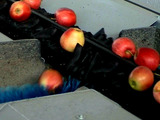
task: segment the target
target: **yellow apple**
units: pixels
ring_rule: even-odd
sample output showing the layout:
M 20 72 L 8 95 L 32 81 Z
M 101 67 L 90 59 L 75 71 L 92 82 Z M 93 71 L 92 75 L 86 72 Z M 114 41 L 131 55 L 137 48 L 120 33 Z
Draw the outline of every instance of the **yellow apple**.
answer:
M 85 39 L 84 34 L 82 30 L 78 28 L 70 28 L 68 29 L 61 35 L 60 40 L 60 44 L 63 49 L 69 52 L 73 52 L 77 44 L 80 44 L 83 48 L 85 41 Z

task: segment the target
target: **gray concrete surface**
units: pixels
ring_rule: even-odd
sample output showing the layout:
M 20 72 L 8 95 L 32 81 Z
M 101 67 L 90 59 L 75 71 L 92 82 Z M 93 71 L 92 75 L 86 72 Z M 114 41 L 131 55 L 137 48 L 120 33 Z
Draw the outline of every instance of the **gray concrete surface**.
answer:
M 40 75 L 43 71 L 45 69 L 45 65 L 41 58 L 40 49 L 40 43 L 38 40 L 34 39 L 30 39 L 16 40 L 14 41 L 2 34 L 0 34 L 0 87 L 13 86 L 19 86 L 28 83 L 34 83 L 38 81 Z
M 155 11 L 160 13 L 160 0 L 128 0 L 131 1 L 143 6 Z
M 2 33 L 0 31 L 0 42 L 12 41 L 13 40 Z
M 0 119 L 3 120 L 140 120 L 140 119 L 122 108 L 113 101 L 104 96 L 98 92 L 94 90 L 90 89 L 85 89 L 87 90 L 83 90 L 57 95 L 50 95 L 50 96 L 31 99 L 24 100 L 2 104 L 0 104 Z

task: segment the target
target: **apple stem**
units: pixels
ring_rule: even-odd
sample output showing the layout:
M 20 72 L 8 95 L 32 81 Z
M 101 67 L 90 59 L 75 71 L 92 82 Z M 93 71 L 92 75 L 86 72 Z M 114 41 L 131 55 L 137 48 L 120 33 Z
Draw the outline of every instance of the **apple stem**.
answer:
M 52 20 L 56 20 L 56 18 L 51 17 L 50 19 Z
M 130 50 L 126 50 L 126 53 L 128 53 L 132 55 L 133 56 L 134 56 L 132 52 Z
M 155 75 L 160 77 L 160 74 L 156 73 L 154 73 Z
M 17 11 L 15 12 L 19 14 L 21 11 L 18 7 L 15 11 Z

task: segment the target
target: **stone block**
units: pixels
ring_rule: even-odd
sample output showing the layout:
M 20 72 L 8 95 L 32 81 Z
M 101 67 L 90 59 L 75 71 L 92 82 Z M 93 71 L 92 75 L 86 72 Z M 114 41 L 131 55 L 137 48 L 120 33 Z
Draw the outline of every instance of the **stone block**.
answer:
M 31 84 L 37 82 L 40 75 L 43 71 L 45 68 L 45 64 L 41 58 L 40 49 L 40 42 L 36 39 L 26 39 L 22 40 L 16 40 L 12 41 L 0 42 L 0 87 L 13 86 L 18 86 L 29 83 Z
M 130 29 L 122 30 L 119 35 L 119 37 L 128 37 L 132 39 L 135 43 L 137 48 L 142 47 L 148 47 L 156 49 L 160 54 L 160 30 L 160 29 L 156 27 L 152 26 L 150 27 L 138 28 Z

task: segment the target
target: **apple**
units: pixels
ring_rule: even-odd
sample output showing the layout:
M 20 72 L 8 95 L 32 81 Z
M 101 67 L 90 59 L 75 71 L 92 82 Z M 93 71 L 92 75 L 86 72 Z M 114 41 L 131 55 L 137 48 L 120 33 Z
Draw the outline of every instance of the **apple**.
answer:
M 10 6 L 9 13 L 11 18 L 19 22 L 25 21 L 26 20 L 30 17 L 31 13 L 31 9 L 29 5 L 26 3 L 22 1 L 17 1 L 11 4 L 13 5 Z
M 80 44 L 83 48 L 85 41 L 85 39 L 84 34 L 82 30 L 78 28 L 70 28 L 68 29 L 61 35 L 60 40 L 60 44 L 63 49 L 69 52 L 73 52 L 77 44 Z
M 154 75 L 152 71 L 147 67 L 143 66 L 138 66 L 134 68 L 129 75 L 129 84 L 131 88 L 138 91 L 142 91 L 146 90 L 152 86 L 154 81 Z
M 156 83 L 153 88 L 153 96 L 156 101 L 160 104 L 160 81 L 156 82 Z
M 138 49 L 134 56 L 134 60 L 137 65 L 140 65 L 145 66 L 149 68 L 153 71 L 154 71 L 158 68 L 159 64 L 159 58 L 160 60 L 159 55 L 159 53 L 154 49 L 153 48 L 141 47 L 142 48 L 138 48 Z
M 60 8 L 56 10 L 55 14 L 55 18 L 58 24 L 59 24 L 66 27 L 70 27 L 75 25 L 76 23 L 76 18 L 77 20 L 75 12 L 71 9 L 69 8 Z
M 48 91 L 56 92 L 55 91 L 55 90 L 61 87 L 62 87 L 63 83 L 63 77 L 60 73 L 60 72 L 54 69 L 46 69 L 41 75 L 39 79 L 39 84 L 43 86 L 48 89 Z
M 136 47 L 134 43 L 130 38 L 126 37 L 121 37 L 116 39 L 115 39 L 112 44 L 112 51 L 116 54 L 123 58 L 130 58 L 134 55 L 136 51 Z
M 41 0 L 20 0 L 28 4 L 32 9 L 37 9 L 35 10 L 39 9 L 39 8 L 41 4 Z

